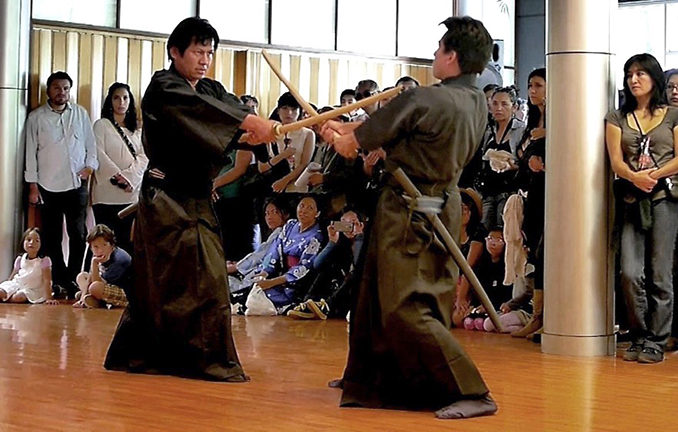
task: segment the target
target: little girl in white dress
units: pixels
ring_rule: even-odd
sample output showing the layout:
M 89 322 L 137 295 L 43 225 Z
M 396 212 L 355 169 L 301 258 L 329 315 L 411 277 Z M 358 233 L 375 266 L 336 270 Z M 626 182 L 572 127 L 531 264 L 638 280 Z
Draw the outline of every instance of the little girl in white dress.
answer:
M 52 296 L 51 261 L 49 257 L 44 257 L 40 255 L 41 243 L 39 228 L 29 228 L 23 235 L 22 243 L 25 253 L 16 258 L 11 275 L 8 280 L 0 283 L 0 300 L 13 303 L 34 303 L 59 304 Z

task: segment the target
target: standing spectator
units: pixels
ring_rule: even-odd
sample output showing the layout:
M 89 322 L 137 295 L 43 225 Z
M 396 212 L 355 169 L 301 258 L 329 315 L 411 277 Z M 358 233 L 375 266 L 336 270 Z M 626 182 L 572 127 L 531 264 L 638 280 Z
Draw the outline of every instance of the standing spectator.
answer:
M 253 113 L 258 116 L 259 101 L 258 100 L 255 96 L 249 95 L 241 95 L 240 98 L 241 102 L 252 109 Z
M 533 314 L 531 319 L 522 330 L 510 333 L 514 337 L 526 337 L 541 330 L 543 323 L 543 283 L 544 269 L 543 254 L 544 246 L 543 242 L 545 211 L 545 194 L 546 96 L 546 71 L 543 67 L 534 71 L 528 76 L 529 107 L 527 127 L 520 144 L 517 149 L 518 163 L 518 170 L 516 176 L 516 189 L 527 190 L 528 195 L 525 203 L 523 225 L 528 251 L 528 261 L 534 265 L 535 269 L 532 275 L 534 282 L 533 307 Z
M 73 81 L 66 72 L 54 72 L 47 80 L 47 103 L 34 110 L 28 117 L 26 124 L 26 163 L 25 180 L 29 186 L 29 204 L 34 205 L 42 204 L 41 209 L 42 233 L 46 255 L 52 259 L 54 284 L 61 286 L 70 297 L 74 296 L 76 290 L 75 279 L 83 259 L 86 230 L 85 224 L 87 201 L 87 180 L 98 167 L 96 143 L 88 113 L 82 106 L 68 102 Z M 69 259 L 66 267 L 62 250 L 64 215 L 69 239 Z
M 420 85 L 418 81 L 412 77 L 408 76 L 403 76 L 396 81 L 395 86 L 395 87 L 402 86 L 407 90 L 414 88 L 421 86 Z
M 503 226 L 503 210 L 513 186 L 513 181 L 517 167 L 515 158 L 515 154 L 526 125 L 513 117 L 513 108 L 517 98 L 515 87 L 503 87 L 495 90 L 491 100 L 491 113 L 494 120 L 487 130 L 482 148 L 482 166 L 476 186 L 483 197 L 483 224 L 487 230 L 495 226 Z
M 144 173 L 148 163 L 141 141 L 141 130 L 138 126 L 135 100 L 128 84 L 114 83 L 110 87 L 101 112 L 101 119 L 95 122 L 93 128 L 97 143 L 99 167 L 94 174 L 92 193 L 93 210 L 97 224 L 102 224 L 112 229 L 118 240 L 117 244 L 126 251 L 133 251 L 130 237 L 133 218 L 119 219 L 118 212 L 136 200 Z
M 672 269 L 677 231 L 678 203 L 671 193 L 678 167 L 676 129 L 678 125 L 678 109 L 666 106 L 665 82 L 660 65 L 651 54 L 637 54 L 628 59 L 624 66 L 624 88 L 625 100 L 620 110 L 610 111 L 606 117 L 606 140 L 612 168 L 625 187 L 621 191 L 622 219 L 621 242 L 621 269 L 622 287 L 626 303 L 632 344 L 623 355 L 624 360 L 645 363 L 658 363 L 664 360 L 663 350 L 671 331 L 673 312 L 673 286 Z
M 276 180 L 272 185 L 273 191 L 278 193 L 285 192 L 307 192 L 308 188 L 306 185 L 296 186 L 295 182 L 310 162 L 315 148 L 315 136 L 312 130 L 308 128 L 303 128 L 296 131 L 290 132 L 269 146 L 269 168 L 281 163 L 287 163 L 290 169 L 289 173 Z M 286 92 L 278 99 L 277 110 L 282 124 L 290 124 L 300 119 L 300 105 L 290 93 Z
M 369 79 L 365 80 L 361 80 L 358 84 L 355 90 L 355 98 L 357 102 L 363 99 L 374 95 L 380 92 L 379 86 L 374 80 Z M 363 107 L 366 115 L 360 116 L 362 117 L 358 119 L 354 119 L 351 121 L 365 121 L 371 115 L 378 110 L 379 106 L 378 101 L 376 103 Z

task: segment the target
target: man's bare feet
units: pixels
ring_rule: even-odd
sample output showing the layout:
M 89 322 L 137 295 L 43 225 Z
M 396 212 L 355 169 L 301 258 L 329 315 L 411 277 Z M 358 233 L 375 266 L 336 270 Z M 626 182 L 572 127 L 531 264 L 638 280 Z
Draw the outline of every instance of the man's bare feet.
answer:
M 462 399 L 450 405 L 435 412 L 435 416 L 440 419 L 451 419 L 468 418 L 491 415 L 497 412 L 498 408 L 494 401 L 488 393 L 483 397 L 475 399 Z

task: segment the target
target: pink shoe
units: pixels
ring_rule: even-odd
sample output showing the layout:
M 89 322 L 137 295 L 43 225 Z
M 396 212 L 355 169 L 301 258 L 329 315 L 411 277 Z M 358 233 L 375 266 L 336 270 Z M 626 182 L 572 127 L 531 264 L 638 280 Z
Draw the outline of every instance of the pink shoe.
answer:
M 478 317 L 480 318 L 475 318 L 474 322 L 474 326 L 476 330 L 483 330 L 484 318 L 482 318 Z
M 472 330 L 475 328 L 474 325 L 474 319 L 469 317 L 466 317 L 463 322 L 464 328 L 468 330 Z

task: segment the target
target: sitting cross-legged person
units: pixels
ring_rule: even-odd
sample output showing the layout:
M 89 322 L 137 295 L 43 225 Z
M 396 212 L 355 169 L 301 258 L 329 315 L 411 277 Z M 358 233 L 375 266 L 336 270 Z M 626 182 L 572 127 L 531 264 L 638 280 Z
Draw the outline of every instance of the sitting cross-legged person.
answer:
M 229 261 L 227 263 L 228 280 L 232 303 L 244 305 L 248 294 L 253 284 L 262 278 L 259 275 L 257 269 L 263 262 L 271 246 L 281 233 L 283 227 L 289 218 L 289 214 L 283 201 L 280 197 L 276 196 L 266 200 L 264 206 L 264 219 L 268 229 L 271 233 L 266 241 L 260 245 L 257 250 L 247 255 L 237 262 Z
M 115 307 L 125 307 L 128 303 L 125 291 L 132 285 L 132 258 L 125 250 L 116 246 L 116 241 L 113 231 L 105 225 L 99 223 L 88 234 L 87 241 L 93 254 L 89 273 L 83 272 L 77 276 L 76 281 L 81 291 L 75 295 L 77 300 L 72 306 L 78 308 L 97 308 L 106 306 Z
M 306 293 L 308 274 L 313 269 L 314 261 L 320 250 L 323 239 L 323 234 L 318 221 L 320 214 L 316 198 L 312 196 L 306 196 L 300 200 L 297 209 L 297 219 L 291 219 L 284 226 L 279 236 L 275 239 L 255 276 L 258 280 L 248 296 L 248 303 L 253 296 L 258 295 L 256 288 L 260 288 L 264 293 L 267 299 L 278 314 L 283 314 Z M 245 314 L 254 314 L 250 309 Z
M 303 302 L 299 304 L 286 314 L 291 317 L 298 319 L 326 319 L 330 317 L 345 317 L 349 310 L 352 294 L 358 283 L 355 271 L 360 253 L 363 249 L 364 239 L 364 224 L 356 211 L 348 209 L 344 211 L 340 221 L 333 222 L 327 227 L 329 242 L 315 259 L 314 264 L 316 275 Z
M 479 262 L 476 273 L 481 284 L 485 290 L 495 310 L 499 310 L 502 304 L 511 299 L 513 287 L 512 285 L 504 285 L 505 267 L 504 252 L 505 244 L 503 236 L 503 232 L 501 228 L 492 228 L 485 241 L 485 248 Z M 494 327 L 488 327 L 492 324 L 484 307 L 481 305 L 474 308 L 470 315 L 465 318 L 463 322 L 464 328 L 472 330 L 478 330 L 493 331 Z M 506 327 L 514 324 L 508 319 L 513 317 L 502 315 L 502 325 Z M 474 304 L 480 303 L 474 295 Z

